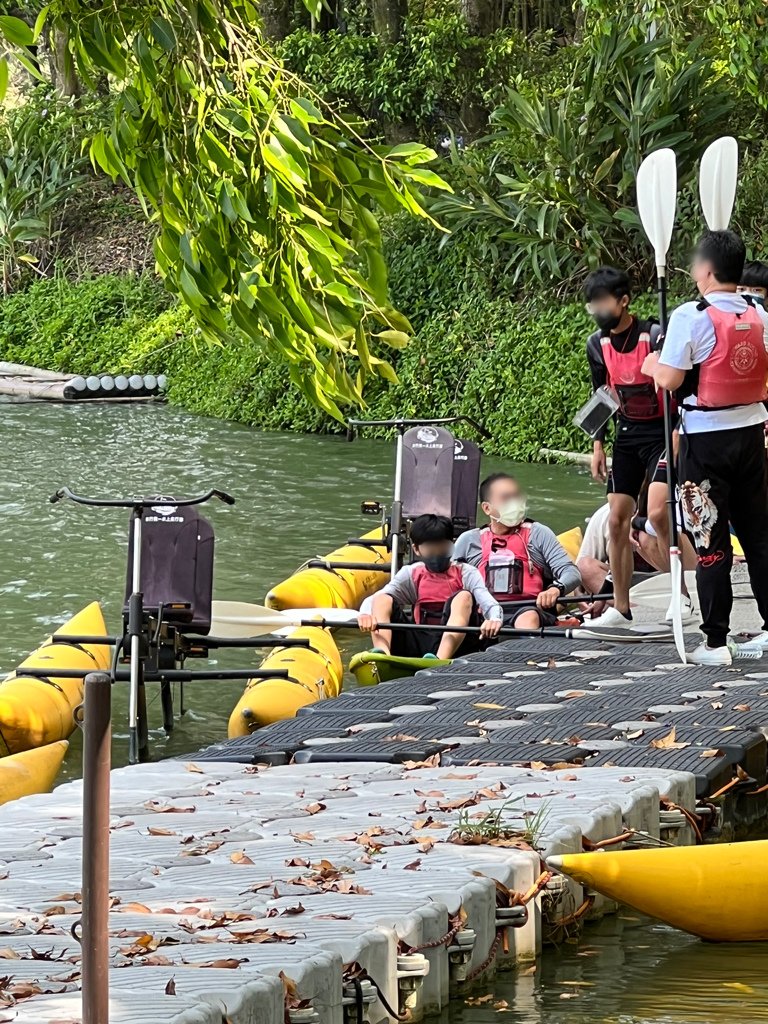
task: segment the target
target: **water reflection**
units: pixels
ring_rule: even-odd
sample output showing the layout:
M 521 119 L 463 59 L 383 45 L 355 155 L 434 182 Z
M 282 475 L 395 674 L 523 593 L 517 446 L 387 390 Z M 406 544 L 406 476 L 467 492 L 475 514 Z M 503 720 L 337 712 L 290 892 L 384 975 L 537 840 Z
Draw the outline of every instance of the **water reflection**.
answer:
M 547 950 L 538 966 L 507 975 L 499 975 L 487 989 L 480 988 L 469 1000 L 455 1000 L 446 1024 L 631 1024 L 747 1024 L 768 1021 L 768 944 L 707 944 L 662 925 L 622 912 L 595 926 L 588 925 L 580 943 Z

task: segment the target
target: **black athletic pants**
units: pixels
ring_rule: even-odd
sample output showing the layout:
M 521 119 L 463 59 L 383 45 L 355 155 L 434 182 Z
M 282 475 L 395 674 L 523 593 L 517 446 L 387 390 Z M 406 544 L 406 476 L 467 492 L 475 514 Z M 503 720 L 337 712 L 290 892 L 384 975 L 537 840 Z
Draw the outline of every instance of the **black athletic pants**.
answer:
M 729 520 L 743 547 L 753 592 L 763 621 L 763 629 L 768 628 L 768 476 L 763 424 L 740 428 L 680 435 L 678 476 L 684 523 L 698 553 L 697 584 L 702 616 L 702 629 L 711 648 L 726 645 L 733 600 L 730 574 L 733 558 L 729 528 Z

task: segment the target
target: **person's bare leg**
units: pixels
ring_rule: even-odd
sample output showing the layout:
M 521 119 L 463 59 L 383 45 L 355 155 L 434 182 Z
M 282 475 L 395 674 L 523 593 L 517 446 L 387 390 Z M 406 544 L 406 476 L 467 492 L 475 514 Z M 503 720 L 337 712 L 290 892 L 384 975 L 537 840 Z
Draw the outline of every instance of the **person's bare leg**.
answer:
M 459 626 L 464 627 L 469 625 L 474 605 L 472 595 L 467 591 L 462 591 L 455 595 L 451 602 L 450 613 L 446 626 Z M 464 634 L 446 632 L 442 636 L 437 652 L 437 657 L 441 659 L 452 659 L 464 639 Z
M 597 594 L 602 593 L 605 579 L 609 572 L 609 564 L 591 557 L 583 557 L 578 559 L 577 566 L 581 575 L 583 592 L 587 594 Z
M 633 557 L 630 539 L 630 525 L 635 505 L 634 499 L 628 495 L 612 493 L 607 496 L 610 507 L 609 520 L 609 553 L 610 569 L 614 586 L 614 607 L 628 617 L 630 611 L 629 592 L 633 569 Z
M 589 595 L 602 593 L 605 587 L 605 581 L 610 570 L 608 563 L 585 555 L 576 562 L 582 579 L 582 586 L 581 590 L 584 594 Z M 611 601 L 600 601 L 596 602 L 586 601 L 580 604 L 581 611 L 588 612 L 593 617 L 599 616 Z
M 533 610 L 523 612 L 517 617 L 514 624 L 514 629 L 538 629 L 541 625 L 538 613 Z
M 379 594 L 374 598 L 371 610 L 372 615 L 377 627 L 370 633 L 372 646 L 387 654 L 391 653 L 392 631 L 379 628 L 391 621 L 394 605 L 393 598 L 385 594 Z

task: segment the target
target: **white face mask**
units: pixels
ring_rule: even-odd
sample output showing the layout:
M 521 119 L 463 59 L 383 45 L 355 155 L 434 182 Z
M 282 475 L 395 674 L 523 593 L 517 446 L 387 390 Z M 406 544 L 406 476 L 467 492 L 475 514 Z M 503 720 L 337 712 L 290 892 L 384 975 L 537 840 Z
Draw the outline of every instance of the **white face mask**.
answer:
M 490 515 L 490 518 L 508 527 L 513 528 L 519 526 L 525 518 L 527 507 L 527 503 L 525 497 L 521 495 L 508 501 L 498 509 L 498 515 Z

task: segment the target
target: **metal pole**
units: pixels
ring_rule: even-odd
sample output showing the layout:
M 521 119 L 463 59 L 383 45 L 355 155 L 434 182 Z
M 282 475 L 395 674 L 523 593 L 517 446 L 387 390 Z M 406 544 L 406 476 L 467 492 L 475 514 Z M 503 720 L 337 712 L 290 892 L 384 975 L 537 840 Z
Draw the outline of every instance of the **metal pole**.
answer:
M 109 820 L 111 745 L 111 679 L 107 673 L 92 673 L 85 678 L 83 729 L 83 837 L 82 862 L 82 1024 L 109 1024 Z
M 403 432 L 402 427 L 398 432 L 396 447 L 396 457 L 393 502 L 391 512 L 391 564 L 390 575 L 393 580 L 400 567 L 400 532 L 402 528 L 402 499 L 403 445 Z
M 133 557 L 132 592 L 129 601 L 130 665 L 129 714 L 129 761 L 133 764 L 138 762 L 140 749 L 139 728 L 139 692 L 142 681 L 141 674 L 141 639 L 140 635 L 142 624 L 141 576 L 142 510 L 139 508 L 134 511 L 133 522 Z

